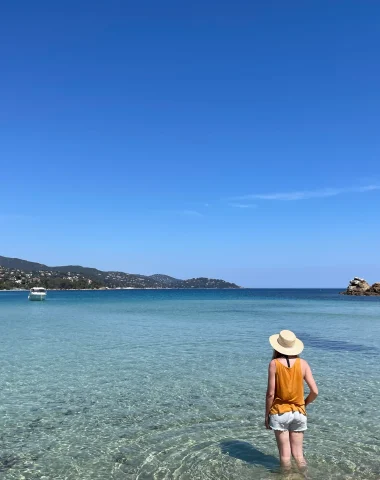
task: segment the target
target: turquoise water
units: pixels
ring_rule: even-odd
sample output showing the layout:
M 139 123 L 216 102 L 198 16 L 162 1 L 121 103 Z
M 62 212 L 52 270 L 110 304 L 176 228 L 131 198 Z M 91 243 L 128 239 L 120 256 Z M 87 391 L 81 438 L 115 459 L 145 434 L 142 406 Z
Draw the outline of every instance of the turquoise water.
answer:
M 235 480 L 279 478 L 277 452 L 273 433 L 263 428 L 267 365 L 272 354 L 266 337 L 285 328 L 293 329 L 305 343 L 304 357 L 311 364 L 321 394 L 309 410 L 309 429 L 305 437 L 305 448 L 312 479 L 380 479 L 380 435 L 378 424 L 380 337 L 380 298 L 341 297 L 333 290 L 151 291 L 126 291 L 72 292 L 49 292 L 47 302 L 28 302 L 26 292 L 0 292 L 0 357 L 1 375 L 0 406 L 0 479 L 68 480 L 78 479 Z

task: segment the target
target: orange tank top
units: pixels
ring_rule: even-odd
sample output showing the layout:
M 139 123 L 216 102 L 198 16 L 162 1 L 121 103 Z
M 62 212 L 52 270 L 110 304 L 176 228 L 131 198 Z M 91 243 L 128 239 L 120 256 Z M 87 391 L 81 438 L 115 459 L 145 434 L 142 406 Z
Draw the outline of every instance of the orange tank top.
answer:
M 276 359 L 275 388 L 275 394 L 273 403 L 269 414 L 281 414 L 292 411 L 297 411 L 305 415 L 306 415 L 304 395 L 304 385 L 301 361 L 298 357 L 292 367 L 288 367 L 284 365 Z

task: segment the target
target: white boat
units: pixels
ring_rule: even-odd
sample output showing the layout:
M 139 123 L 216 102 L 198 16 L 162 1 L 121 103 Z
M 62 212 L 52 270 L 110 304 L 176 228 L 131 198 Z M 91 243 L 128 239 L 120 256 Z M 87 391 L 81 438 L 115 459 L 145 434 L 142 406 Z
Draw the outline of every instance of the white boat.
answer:
M 42 301 L 46 299 L 46 297 L 47 293 L 45 288 L 39 287 L 32 287 L 29 294 L 28 299 L 32 301 Z

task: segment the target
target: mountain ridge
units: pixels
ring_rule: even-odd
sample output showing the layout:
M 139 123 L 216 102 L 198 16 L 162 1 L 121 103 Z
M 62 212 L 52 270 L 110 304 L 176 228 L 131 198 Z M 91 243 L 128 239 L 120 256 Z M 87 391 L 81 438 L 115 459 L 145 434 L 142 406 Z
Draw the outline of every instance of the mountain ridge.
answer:
M 240 287 L 236 284 L 219 279 L 200 277 L 184 280 L 162 274 L 146 275 L 126 273 L 119 271 L 103 271 L 95 268 L 78 265 L 46 266 L 47 265 L 18 258 L 0 256 L 0 288 L 10 289 L 15 288 L 27 288 L 40 285 L 46 288 L 71 289 L 86 288 L 151 288 L 155 289 L 170 288 L 227 288 L 235 289 Z

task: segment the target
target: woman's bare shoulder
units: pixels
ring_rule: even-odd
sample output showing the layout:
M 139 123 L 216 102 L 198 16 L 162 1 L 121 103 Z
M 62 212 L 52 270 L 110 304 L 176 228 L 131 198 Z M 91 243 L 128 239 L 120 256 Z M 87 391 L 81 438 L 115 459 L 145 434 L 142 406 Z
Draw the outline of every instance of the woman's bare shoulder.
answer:
M 269 370 L 274 370 L 275 372 L 276 368 L 276 360 L 274 359 L 272 359 L 269 364 Z
M 301 358 L 300 361 L 301 359 L 301 366 L 303 374 L 305 375 L 306 371 L 310 368 L 308 362 L 305 360 Z

